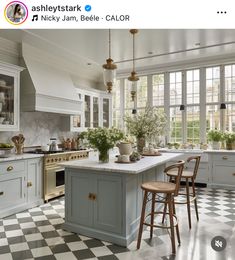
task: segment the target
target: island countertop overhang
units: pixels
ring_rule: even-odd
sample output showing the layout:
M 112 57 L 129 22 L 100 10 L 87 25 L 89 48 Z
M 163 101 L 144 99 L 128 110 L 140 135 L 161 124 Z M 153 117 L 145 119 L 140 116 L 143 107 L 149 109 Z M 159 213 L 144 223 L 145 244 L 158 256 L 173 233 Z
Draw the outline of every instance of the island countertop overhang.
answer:
M 137 174 L 157 166 L 168 162 L 174 159 L 176 159 L 182 155 L 181 153 L 164 153 L 160 156 L 147 156 L 143 158 L 135 163 L 130 163 L 126 164 L 122 163 L 115 163 L 116 159 L 112 159 L 107 163 L 100 163 L 96 161 L 87 159 L 83 160 L 72 161 L 60 163 L 58 164 L 66 168 L 73 169 L 78 169 L 91 170 L 103 172 L 118 172 L 126 174 Z

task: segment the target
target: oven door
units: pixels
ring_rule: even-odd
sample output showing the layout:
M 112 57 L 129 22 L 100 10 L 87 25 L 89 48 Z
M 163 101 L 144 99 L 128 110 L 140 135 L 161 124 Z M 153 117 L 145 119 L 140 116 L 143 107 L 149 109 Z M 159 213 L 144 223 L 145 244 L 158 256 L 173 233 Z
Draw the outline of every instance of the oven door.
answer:
M 56 166 L 49 168 L 49 167 L 45 169 L 45 183 L 44 188 L 45 186 L 44 195 L 44 199 L 47 200 L 55 197 L 64 194 L 65 175 L 65 170 L 63 167 L 57 166 Z

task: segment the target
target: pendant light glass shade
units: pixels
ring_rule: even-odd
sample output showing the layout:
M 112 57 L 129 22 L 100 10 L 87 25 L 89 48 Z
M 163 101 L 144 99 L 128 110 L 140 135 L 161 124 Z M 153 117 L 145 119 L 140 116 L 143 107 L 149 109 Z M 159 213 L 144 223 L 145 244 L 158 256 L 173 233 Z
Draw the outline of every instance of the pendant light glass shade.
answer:
M 133 36 L 133 68 L 131 74 L 128 78 L 128 79 L 130 82 L 131 97 L 132 101 L 134 101 L 136 96 L 137 88 L 137 83 L 139 79 L 140 78 L 136 75 L 135 68 L 135 34 L 139 32 L 138 31 L 137 29 L 131 29 L 130 32 Z
M 109 57 L 106 61 L 106 64 L 103 65 L 103 75 L 104 83 L 107 89 L 108 93 L 111 93 L 113 85 L 114 85 L 116 78 L 116 71 L 117 67 L 115 63 L 114 65 L 112 58 L 111 57 L 111 31 L 109 28 Z

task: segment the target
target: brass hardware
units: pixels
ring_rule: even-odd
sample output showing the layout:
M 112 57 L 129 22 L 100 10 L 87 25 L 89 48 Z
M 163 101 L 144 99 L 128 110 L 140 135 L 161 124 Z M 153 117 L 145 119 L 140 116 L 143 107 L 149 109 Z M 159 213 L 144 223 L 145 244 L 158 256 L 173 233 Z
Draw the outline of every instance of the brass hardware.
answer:
M 0 192 L 0 196 L 4 195 L 4 192 L 2 192 L 4 191 Z
M 93 194 L 91 193 L 89 193 L 88 197 L 91 201 L 93 197 Z
M 97 196 L 96 194 L 91 193 L 90 192 L 88 196 L 89 200 L 94 200 L 92 201 L 96 200 Z
M 27 187 L 32 187 L 32 182 L 27 182 Z
M 223 160 L 227 160 L 229 158 L 227 156 L 223 156 L 222 158 Z
M 231 174 L 234 176 L 235 176 L 235 173 Z
M 7 171 L 12 171 L 13 170 L 13 166 L 8 166 L 7 169 Z

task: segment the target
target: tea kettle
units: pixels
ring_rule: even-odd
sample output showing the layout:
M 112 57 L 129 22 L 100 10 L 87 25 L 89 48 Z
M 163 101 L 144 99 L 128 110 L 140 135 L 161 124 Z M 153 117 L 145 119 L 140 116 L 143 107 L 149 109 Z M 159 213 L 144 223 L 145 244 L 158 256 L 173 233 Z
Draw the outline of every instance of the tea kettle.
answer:
M 58 146 L 56 140 L 58 139 L 54 138 L 50 138 L 50 145 L 49 150 L 52 151 L 58 151 Z

